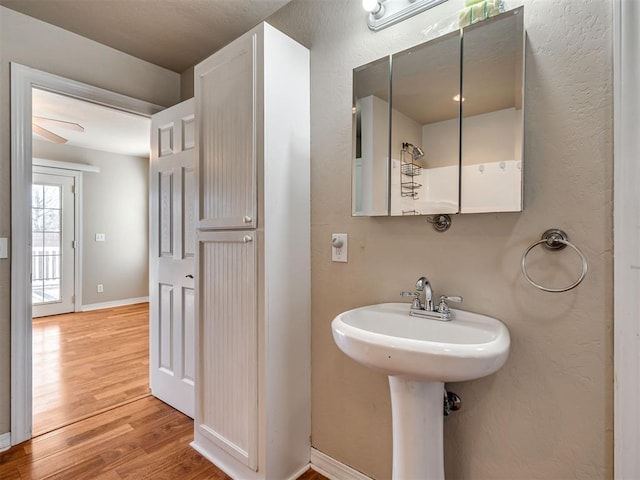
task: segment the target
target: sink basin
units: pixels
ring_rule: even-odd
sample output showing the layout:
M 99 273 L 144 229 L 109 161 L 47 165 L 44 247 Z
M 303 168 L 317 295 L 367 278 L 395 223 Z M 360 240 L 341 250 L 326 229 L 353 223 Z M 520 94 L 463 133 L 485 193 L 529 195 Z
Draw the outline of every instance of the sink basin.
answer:
M 447 322 L 409 315 L 409 303 L 386 303 L 358 308 L 341 313 L 332 322 L 333 338 L 338 347 L 348 356 L 362 364 L 390 376 L 399 376 L 425 381 L 454 382 L 476 379 L 493 373 L 500 369 L 507 359 L 510 343 L 509 333 L 505 325 L 495 318 L 451 308 L 453 319 Z
M 444 480 L 443 415 L 444 382 L 456 382 L 475 379 L 495 373 L 505 362 L 509 353 L 510 337 L 506 326 L 497 319 L 474 313 L 452 309 L 453 319 L 447 322 L 409 315 L 410 303 L 386 303 L 358 308 L 342 313 L 332 321 L 333 340 L 341 350 L 355 361 L 389 376 L 392 410 L 393 454 L 393 480 L 414 480 L 419 479 Z

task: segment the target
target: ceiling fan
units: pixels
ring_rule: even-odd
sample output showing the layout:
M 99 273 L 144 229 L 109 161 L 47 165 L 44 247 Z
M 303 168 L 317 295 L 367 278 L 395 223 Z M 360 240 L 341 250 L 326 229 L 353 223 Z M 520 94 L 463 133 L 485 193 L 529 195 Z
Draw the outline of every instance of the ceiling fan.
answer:
M 54 143 L 61 144 L 67 143 L 68 139 L 56 134 L 44 126 L 65 128 L 67 129 L 80 132 L 84 132 L 84 127 L 77 123 L 37 116 L 32 116 L 32 132 Z

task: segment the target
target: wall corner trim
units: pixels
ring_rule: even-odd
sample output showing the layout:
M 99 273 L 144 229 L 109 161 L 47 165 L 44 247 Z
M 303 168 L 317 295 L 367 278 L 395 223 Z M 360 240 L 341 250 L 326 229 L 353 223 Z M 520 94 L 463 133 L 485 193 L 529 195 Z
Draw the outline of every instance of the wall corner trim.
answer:
M 640 122 L 638 115 L 640 101 L 635 93 L 640 79 L 640 30 L 638 26 L 640 11 L 637 2 L 622 0 L 613 0 L 613 81 L 614 187 L 613 195 L 614 205 L 613 225 L 614 245 L 614 318 L 613 322 L 614 342 L 614 462 L 613 471 L 615 479 L 640 478 L 640 458 L 637 454 L 637 446 L 640 441 L 640 407 L 638 403 L 638 393 L 640 389 L 640 307 L 635 296 L 640 286 L 640 269 L 637 258 L 637 245 L 640 238 L 639 231 L 640 196 L 637 187 L 640 176 L 640 167 L 637 161 L 640 145 L 637 133 Z
M 372 480 L 371 478 L 356 470 L 313 448 L 311 449 L 310 464 L 311 468 L 331 480 Z
M 0 452 L 2 452 L 8 450 L 11 446 L 11 434 L 12 433 L 8 432 L 6 433 L 0 434 Z
M 133 298 L 111 301 L 99 303 L 83 305 L 80 310 L 83 312 L 116 307 L 131 305 L 141 303 L 149 303 L 149 297 L 136 297 L 138 298 Z

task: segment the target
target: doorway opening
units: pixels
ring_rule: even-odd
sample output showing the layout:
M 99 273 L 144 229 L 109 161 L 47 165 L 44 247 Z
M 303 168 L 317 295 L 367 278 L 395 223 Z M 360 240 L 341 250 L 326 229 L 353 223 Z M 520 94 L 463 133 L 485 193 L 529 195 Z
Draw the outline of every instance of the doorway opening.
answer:
M 33 430 L 33 374 L 32 363 L 33 353 L 32 304 L 34 293 L 31 282 L 33 260 L 32 253 L 32 173 L 33 144 L 32 127 L 32 91 L 39 90 L 60 94 L 68 98 L 83 100 L 93 105 L 107 106 L 120 111 L 148 118 L 164 108 L 143 101 L 12 63 L 11 68 L 12 172 L 12 279 L 11 304 L 12 308 L 11 371 L 11 443 L 14 445 L 31 438 Z M 43 264 L 49 260 L 49 271 L 44 273 L 38 297 L 51 300 L 48 296 L 56 293 L 56 258 L 43 259 Z M 43 228 L 38 232 L 50 237 L 51 243 L 55 241 L 55 226 L 47 229 Z M 84 298 L 75 298 L 76 306 L 85 304 L 89 293 L 82 289 Z M 44 205 L 41 213 L 55 217 L 56 213 L 52 206 L 49 213 Z M 43 249 L 49 245 L 44 239 L 41 244 Z M 52 257 L 56 256 L 42 253 L 42 257 Z M 94 306 L 101 307 L 100 302 L 94 302 Z M 105 211 L 109 210 L 106 204 Z
M 33 131 L 32 154 L 38 158 L 33 166 L 31 203 L 32 221 L 32 383 L 33 435 L 39 435 L 149 395 L 148 355 L 148 233 L 149 119 L 52 92 L 32 88 Z M 44 157 L 50 166 L 37 165 Z M 93 167 L 91 172 L 76 170 Z M 62 160 L 64 168 L 57 168 Z

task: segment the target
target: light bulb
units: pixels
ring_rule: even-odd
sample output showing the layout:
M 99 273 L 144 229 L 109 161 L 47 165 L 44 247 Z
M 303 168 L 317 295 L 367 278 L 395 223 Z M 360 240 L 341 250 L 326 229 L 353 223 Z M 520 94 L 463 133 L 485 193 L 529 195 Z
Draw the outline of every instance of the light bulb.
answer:
M 379 7 L 379 1 L 377 0 L 362 0 L 362 6 L 364 10 L 368 12 L 372 12 L 376 11 Z

